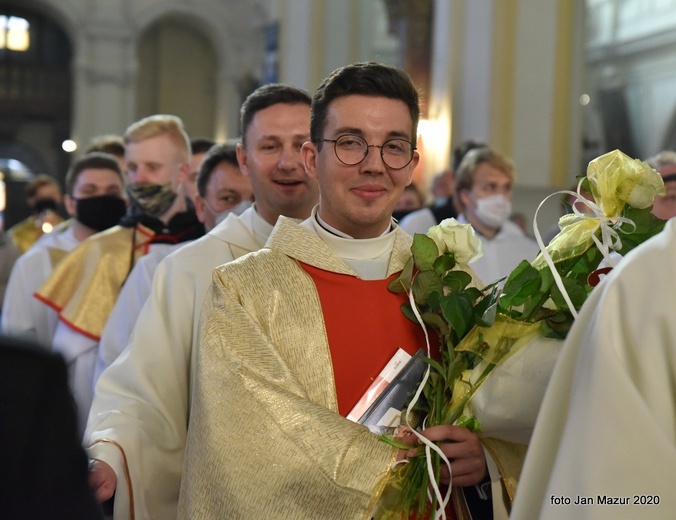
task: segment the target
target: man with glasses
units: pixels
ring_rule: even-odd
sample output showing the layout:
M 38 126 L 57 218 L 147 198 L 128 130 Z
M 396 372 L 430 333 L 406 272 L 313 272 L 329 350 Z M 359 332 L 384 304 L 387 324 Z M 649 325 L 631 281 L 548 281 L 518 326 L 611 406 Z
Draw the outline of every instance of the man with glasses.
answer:
M 301 147 L 305 170 L 319 182 L 320 203 L 303 223 L 281 217 L 264 249 L 215 270 L 213 282 L 202 312 L 202 329 L 179 508 L 179 518 L 367 518 L 376 505 L 393 462 L 406 456 L 406 451 L 393 448 L 363 426 L 345 417 L 399 347 L 413 354 L 425 344 L 420 328 L 405 318 L 399 309 L 404 297 L 387 291 L 388 282 L 401 271 L 410 256 L 411 238 L 393 223 L 392 213 L 420 158 L 414 146 L 419 115 L 417 92 L 405 72 L 375 63 L 359 63 L 336 70 L 321 84 L 312 101 L 311 140 Z M 424 430 L 429 439 L 446 441 L 442 448 L 453 461 L 453 485 L 466 486 L 482 481 L 487 467 L 478 437 L 462 427 L 444 426 Z
M 664 182 L 666 193 L 664 196 L 656 196 L 653 202 L 652 213 L 659 218 L 666 220 L 676 216 L 676 152 L 668 150 L 666 150 L 659 153 L 645 162 L 659 172 Z

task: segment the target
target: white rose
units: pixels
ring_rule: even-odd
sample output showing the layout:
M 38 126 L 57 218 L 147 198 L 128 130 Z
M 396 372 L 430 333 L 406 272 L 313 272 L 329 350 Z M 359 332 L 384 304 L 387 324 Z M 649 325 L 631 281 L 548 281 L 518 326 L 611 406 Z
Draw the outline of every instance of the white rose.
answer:
M 447 252 L 453 252 L 457 264 L 467 264 L 475 261 L 483 255 L 483 248 L 481 240 L 476 236 L 471 224 L 461 224 L 456 220 L 451 218 L 444 220 L 439 224 L 429 229 L 427 235 L 434 240 L 438 248 L 440 254 Z
M 638 209 L 643 209 L 648 207 L 652 204 L 653 200 L 656 195 L 665 195 L 665 190 L 664 183 L 660 174 L 645 163 L 641 163 L 637 160 L 641 165 L 643 170 L 638 182 L 629 196 L 627 203 L 632 207 Z

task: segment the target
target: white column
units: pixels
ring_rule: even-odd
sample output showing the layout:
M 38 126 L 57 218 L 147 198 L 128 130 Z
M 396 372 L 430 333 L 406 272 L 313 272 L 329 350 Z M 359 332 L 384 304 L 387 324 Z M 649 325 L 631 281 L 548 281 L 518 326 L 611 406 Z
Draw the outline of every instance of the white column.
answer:
M 80 145 L 86 145 L 92 137 L 103 134 L 122 134 L 128 125 L 133 121 L 135 109 L 135 95 L 136 59 L 132 36 L 123 26 L 89 26 L 78 35 L 73 69 L 74 93 L 73 136 Z

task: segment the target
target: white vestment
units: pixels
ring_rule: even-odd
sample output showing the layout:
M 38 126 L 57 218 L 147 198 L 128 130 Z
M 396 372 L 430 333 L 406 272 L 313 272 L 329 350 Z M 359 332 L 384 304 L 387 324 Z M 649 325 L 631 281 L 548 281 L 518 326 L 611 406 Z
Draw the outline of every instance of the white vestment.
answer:
M 515 520 L 599 519 L 673 519 L 676 515 L 674 484 L 676 480 L 676 321 L 673 314 L 676 301 L 676 223 L 671 219 L 664 231 L 627 255 L 590 296 L 569 334 L 553 373 L 535 428 L 520 481 L 511 518 Z
M 140 313 L 128 346 L 101 376 L 97 384 L 84 440 L 89 444 L 101 439 L 110 439 L 120 444 L 126 454 L 133 489 L 136 518 L 171 519 L 176 515 L 190 404 L 197 337 L 201 306 L 210 285 L 214 268 L 262 247 L 273 227 L 256 213 L 254 208 L 249 208 L 240 216 L 231 214 L 206 235 L 165 258 L 157 267 L 150 296 Z M 129 518 L 129 497 L 121 452 L 112 443 L 100 442 L 89 447 L 89 456 L 107 462 L 114 470 L 118 479 L 114 508 L 116 520 Z
M 141 310 L 151 291 L 151 286 L 154 273 L 159 263 L 169 254 L 191 242 L 181 242 L 177 244 L 152 244 L 147 254 L 142 257 L 137 261 L 122 288 L 112 311 L 103 330 L 98 347 L 92 385 L 96 384 L 102 372 L 116 359 L 129 343 L 132 331 Z
M 409 234 L 413 236 L 415 233 L 426 234 L 430 228 L 438 224 L 436 218 L 432 212 L 431 209 L 426 207 L 412 212 L 403 217 L 399 223 L 400 227 Z
M 63 355 L 68 367 L 69 384 L 77 407 L 78 415 L 79 432 L 83 434 L 93 397 L 94 377 L 99 343 L 100 342 L 72 328 L 60 319 L 55 328 L 52 342 L 52 349 Z M 148 253 L 138 260 L 134 266 L 118 297 L 126 293 L 125 300 L 134 306 L 138 312 L 143 303 L 136 300 L 133 284 L 144 279 L 145 275 L 144 271 L 145 267 L 153 267 L 172 250 L 173 244 L 149 244 Z M 138 265 L 147 256 L 151 260 L 137 270 Z M 122 333 L 129 335 L 129 329 L 125 329 Z
M 25 253 L 16 262 L 11 273 L 4 298 L 1 328 L 5 334 L 24 337 L 48 348 L 51 344 L 58 320 L 57 311 L 42 303 L 33 296 L 52 272 L 53 262 L 57 257 L 73 250 L 80 242 L 74 235 L 72 227 L 68 226 L 65 230 L 44 235 Z
M 539 248 L 534 240 L 525 235 L 523 231 L 514 222 L 506 220 L 496 234 L 490 239 L 478 233 L 477 234 L 482 243 L 484 252 L 483 256 L 471 264 L 471 267 L 485 284 L 489 284 L 509 275 L 522 260 L 533 261 L 539 252 Z M 457 220 L 463 224 L 469 223 L 461 213 Z

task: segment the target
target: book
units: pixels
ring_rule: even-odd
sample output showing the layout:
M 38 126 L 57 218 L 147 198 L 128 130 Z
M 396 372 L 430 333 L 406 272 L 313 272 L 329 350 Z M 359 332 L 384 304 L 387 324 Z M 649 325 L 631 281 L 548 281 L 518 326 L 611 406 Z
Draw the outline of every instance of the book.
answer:
M 399 370 L 383 391 L 376 397 L 368 408 L 357 421 L 368 427 L 373 433 L 382 434 L 392 434 L 400 424 L 402 412 L 410 398 L 416 391 L 428 366 L 422 357 L 424 353 L 421 348 L 417 353 L 408 360 Z M 411 424 L 415 428 L 417 424 Z
M 364 414 L 375 400 L 390 383 L 411 358 L 412 356 L 399 347 L 398 350 L 382 370 L 347 416 L 347 418 L 355 422 L 359 422 L 359 420 Z

